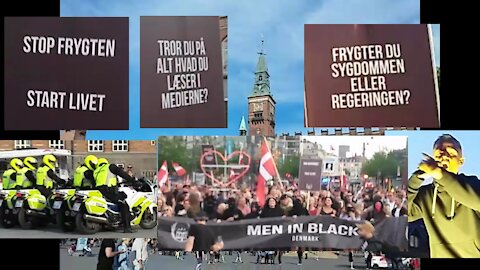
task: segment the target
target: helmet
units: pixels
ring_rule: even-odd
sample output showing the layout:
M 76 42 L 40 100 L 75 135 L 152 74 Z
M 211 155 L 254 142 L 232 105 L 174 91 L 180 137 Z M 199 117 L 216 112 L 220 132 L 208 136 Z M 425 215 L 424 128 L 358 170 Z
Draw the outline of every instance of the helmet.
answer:
M 98 160 L 96 156 L 93 155 L 89 155 L 85 157 L 84 163 L 87 168 L 91 170 L 95 170 L 96 166 L 97 166 Z
M 38 163 L 36 158 L 32 157 L 26 157 L 23 162 L 26 167 L 31 170 L 36 170 L 37 168 Z
M 105 158 L 99 158 L 98 161 L 97 165 L 98 167 L 104 164 L 108 164 L 109 163 L 107 159 Z
M 15 158 L 10 161 L 10 163 L 11 167 L 16 171 L 18 172 L 24 165 L 21 159 Z
M 55 156 L 51 154 L 48 154 L 43 157 L 43 163 L 50 168 L 50 169 L 55 170 L 55 164 L 57 161 L 56 157 Z

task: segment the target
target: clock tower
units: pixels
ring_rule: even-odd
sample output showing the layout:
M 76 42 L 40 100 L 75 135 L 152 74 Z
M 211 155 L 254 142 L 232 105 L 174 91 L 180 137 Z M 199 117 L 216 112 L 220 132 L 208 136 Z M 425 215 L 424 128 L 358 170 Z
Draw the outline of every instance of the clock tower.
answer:
M 252 136 L 254 135 L 275 136 L 275 101 L 271 92 L 270 89 L 269 75 L 265 55 L 262 50 L 258 53 L 259 57 L 255 73 L 255 80 L 251 94 L 248 97 L 248 135 Z M 262 45 L 263 47 L 263 40 Z

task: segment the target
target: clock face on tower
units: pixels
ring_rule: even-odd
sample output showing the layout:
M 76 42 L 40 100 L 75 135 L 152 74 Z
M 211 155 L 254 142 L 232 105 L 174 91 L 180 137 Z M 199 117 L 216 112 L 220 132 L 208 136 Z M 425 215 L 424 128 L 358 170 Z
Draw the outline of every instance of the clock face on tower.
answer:
M 263 108 L 262 103 L 256 102 L 254 104 L 253 102 L 252 108 L 253 106 L 253 111 L 262 111 Z

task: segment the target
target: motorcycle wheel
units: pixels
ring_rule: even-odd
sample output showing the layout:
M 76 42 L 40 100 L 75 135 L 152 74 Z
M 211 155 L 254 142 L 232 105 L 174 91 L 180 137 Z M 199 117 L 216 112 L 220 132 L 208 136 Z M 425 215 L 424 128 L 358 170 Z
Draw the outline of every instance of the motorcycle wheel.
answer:
M 69 216 L 65 216 L 65 211 L 66 209 L 65 204 L 56 214 L 56 224 L 65 232 L 70 232 L 74 231 L 76 222 L 74 217 Z
M 78 231 L 82 234 L 94 234 L 100 231 L 101 230 L 101 226 L 100 224 L 85 220 L 83 217 L 85 213 L 85 210 L 81 210 L 80 212 L 76 214 L 75 219 L 75 224 Z
M 147 208 L 143 214 L 140 223 L 140 227 L 144 229 L 151 229 L 156 227 L 157 225 L 157 221 L 156 208 L 154 208 L 154 213 L 156 214 L 152 214 Z
M 4 203 L 0 209 L 0 224 L 5 228 L 11 228 L 15 226 L 16 222 L 16 221 L 13 214 L 7 214 L 5 213 L 6 207 L 6 202 L 4 202 Z
M 18 221 L 21 228 L 31 230 L 34 226 L 33 218 L 28 216 L 26 212 L 26 209 L 22 207 L 19 211 L 18 214 Z

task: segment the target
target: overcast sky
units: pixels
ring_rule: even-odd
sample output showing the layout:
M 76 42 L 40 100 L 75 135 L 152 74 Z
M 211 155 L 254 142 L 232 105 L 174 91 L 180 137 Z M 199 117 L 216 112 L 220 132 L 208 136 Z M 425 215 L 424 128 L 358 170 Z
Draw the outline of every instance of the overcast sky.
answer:
M 375 152 L 384 150 L 391 151 L 389 150 L 403 149 L 407 147 L 407 136 L 306 136 L 302 137 L 312 142 L 316 142 L 321 145 L 328 152 L 332 152 L 338 156 L 339 145 L 350 145 L 350 151 L 347 157 L 356 155 L 362 155 L 363 149 L 363 143 L 366 143 L 365 152 L 367 158 L 371 158 Z M 331 146 L 334 150 L 332 151 Z

